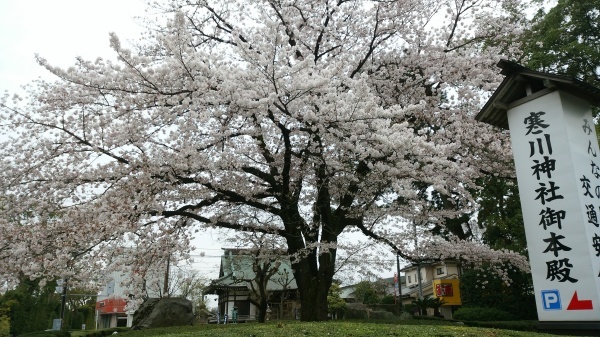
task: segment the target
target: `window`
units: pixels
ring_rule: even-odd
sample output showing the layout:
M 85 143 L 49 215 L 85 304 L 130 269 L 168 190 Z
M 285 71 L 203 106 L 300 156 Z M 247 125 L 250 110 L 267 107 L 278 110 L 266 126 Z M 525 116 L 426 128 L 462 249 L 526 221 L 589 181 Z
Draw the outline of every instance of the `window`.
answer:
M 408 277 L 408 283 L 412 283 L 410 274 Z
M 437 275 L 441 275 L 444 274 L 444 270 L 443 267 L 439 267 L 436 269 Z

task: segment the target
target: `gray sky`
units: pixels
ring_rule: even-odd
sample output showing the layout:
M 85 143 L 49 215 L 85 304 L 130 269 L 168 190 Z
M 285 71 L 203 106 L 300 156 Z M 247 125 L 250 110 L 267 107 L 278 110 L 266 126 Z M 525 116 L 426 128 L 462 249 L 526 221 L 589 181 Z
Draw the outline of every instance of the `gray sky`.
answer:
M 104 58 L 113 58 L 109 44 L 109 32 L 116 32 L 123 42 L 137 37 L 143 29 L 134 16 L 144 15 L 144 5 L 141 0 L 0 0 L 0 92 L 15 92 L 21 86 L 40 76 L 47 77 L 49 73 L 35 62 L 36 52 L 52 64 L 66 67 L 73 64 L 77 55 L 93 60 L 100 56 Z

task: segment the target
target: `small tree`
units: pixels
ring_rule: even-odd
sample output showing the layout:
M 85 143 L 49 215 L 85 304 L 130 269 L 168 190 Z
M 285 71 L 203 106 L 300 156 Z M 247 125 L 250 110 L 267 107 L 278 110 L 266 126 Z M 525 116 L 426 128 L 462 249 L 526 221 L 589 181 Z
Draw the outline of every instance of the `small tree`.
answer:
M 44 330 L 50 327 L 53 318 L 58 318 L 60 313 L 60 296 L 55 290 L 56 282 L 50 282 L 41 287 L 38 280 L 31 280 L 21 274 L 19 283 L 15 289 L 9 290 L 0 297 L 0 308 L 8 309 L 10 321 L 10 335 L 18 335 L 30 332 Z
M 278 270 L 276 275 L 273 279 L 274 282 L 282 287 L 280 294 L 280 310 L 278 318 L 282 319 L 284 315 L 283 309 L 284 305 L 284 301 L 290 294 L 288 290 L 294 279 L 293 275 L 291 271 L 285 268 Z
M 445 300 L 439 297 L 434 297 L 436 298 L 431 298 L 429 302 L 430 307 L 434 310 L 434 316 L 441 316 L 440 310 L 441 306 L 442 306 L 446 303 Z
M 66 299 L 66 306 L 68 310 L 65 315 L 65 324 L 72 329 L 80 329 L 83 323 L 88 327 L 94 326 L 95 318 L 94 312 L 95 314 L 96 295 L 97 289 L 89 287 L 75 287 L 69 289 Z
M 259 323 L 264 323 L 266 320 L 266 316 L 268 308 L 268 303 L 271 296 L 271 293 L 268 288 L 268 283 L 272 276 L 276 274 L 281 263 L 272 257 L 264 259 L 259 258 L 260 253 L 257 252 L 255 256 L 255 262 L 253 265 L 253 269 L 255 277 L 252 279 L 246 279 L 251 291 L 249 298 L 250 302 L 257 306 L 259 311 L 258 320 Z
M 341 298 L 341 288 L 339 283 L 334 282 L 330 288 L 329 293 L 327 298 L 328 302 L 328 311 L 332 316 L 332 318 L 336 318 L 340 315 L 343 315 L 347 308 L 346 302 Z
M 430 306 L 430 300 L 427 296 L 422 298 L 418 298 L 412 301 L 412 304 L 419 309 L 419 314 L 424 316 L 427 315 L 427 310 Z
M 356 299 L 361 302 L 365 304 L 373 304 L 380 303 L 382 298 L 385 294 L 385 286 L 378 282 L 364 281 L 360 281 L 355 287 L 354 294 Z

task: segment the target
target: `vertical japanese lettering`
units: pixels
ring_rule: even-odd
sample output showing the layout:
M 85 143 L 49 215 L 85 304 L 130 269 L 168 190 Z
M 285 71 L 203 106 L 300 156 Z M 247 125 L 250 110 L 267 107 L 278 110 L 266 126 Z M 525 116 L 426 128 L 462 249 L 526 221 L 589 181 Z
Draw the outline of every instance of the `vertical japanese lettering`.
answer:
M 538 181 L 539 179 L 540 181 L 540 173 L 545 174 L 547 178 L 551 178 L 551 172 L 555 170 L 555 162 L 557 162 L 553 159 L 549 159 L 549 157 L 544 155 L 544 159 L 541 163 L 539 160 L 534 160 L 532 161 L 536 164 L 531 167 L 534 170 L 533 175 L 535 175 Z
M 597 179 L 600 179 L 600 167 L 593 161 L 591 161 L 591 172 L 593 176 Z
M 592 198 L 594 197 L 590 191 L 591 187 L 590 180 L 584 175 L 580 180 L 582 183 L 582 187 L 585 191 L 583 195 Z
M 571 277 L 570 276 L 571 268 L 573 267 L 568 258 L 558 260 L 554 260 L 546 262 L 547 266 L 547 275 L 546 279 L 550 279 L 550 281 L 558 280 L 558 282 L 564 282 L 569 281 L 567 282 L 575 283 L 579 280 Z
M 588 154 L 590 154 L 594 157 L 597 157 L 597 154 L 595 150 L 593 149 L 592 142 L 593 141 L 589 140 L 588 147 Z
M 550 251 L 555 255 L 553 256 L 558 257 L 559 253 L 558 252 L 562 250 L 565 251 L 569 251 L 572 249 L 559 241 L 565 238 L 563 235 L 557 235 L 553 232 L 551 232 L 551 237 L 543 240 L 543 241 L 548 243 L 548 244 L 547 248 L 542 253 L 546 253 Z
M 531 141 L 529 142 L 530 148 L 530 157 L 531 157 L 536 154 L 536 146 L 535 146 L 537 143 L 537 152 L 539 152 L 539 154 L 544 154 L 544 148 L 546 149 L 546 153 L 551 154 L 552 154 L 553 148 L 552 150 L 551 138 L 549 134 L 544 134 L 544 139 L 540 138 L 536 138 L 535 142 Z M 544 145 L 544 141 L 545 139 L 545 143 Z
M 556 211 L 548 207 L 540 212 L 541 217 L 539 225 L 542 225 L 545 231 L 548 227 L 557 224 L 558 229 L 562 229 L 561 220 L 564 220 L 566 216 L 566 212 L 564 210 Z
M 584 123 L 582 127 L 584 132 L 586 135 L 590 135 L 592 133 L 592 129 L 587 119 L 583 119 Z
M 561 187 L 555 186 L 555 182 L 551 181 L 549 183 L 550 187 L 547 187 L 545 183 L 539 183 L 540 187 L 534 191 L 538 193 L 538 194 L 535 200 L 540 200 L 543 206 L 547 202 L 553 201 L 553 200 L 557 199 L 561 199 L 565 198 L 561 195 L 557 195 L 556 193 L 559 188 Z
M 534 134 L 538 134 L 542 132 L 541 128 L 542 129 L 546 129 L 549 125 L 548 124 L 544 124 L 544 122 L 541 118 L 541 116 L 545 115 L 546 113 L 542 111 L 538 111 L 540 112 L 530 112 L 530 116 L 526 117 L 524 120 L 524 124 L 528 125 L 527 126 L 527 133 L 524 135 L 529 135 L 530 133 Z
M 600 235 L 599 237 L 597 233 L 595 233 L 593 238 L 592 239 L 592 246 L 595 250 L 596 252 L 596 256 L 600 256 Z
M 585 206 L 587 210 L 586 213 L 588 219 L 588 223 L 595 225 L 597 227 L 599 227 L 600 226 L 598 222 L 597 214 L 595 210 L 595 206 L 592 204 L 590 204 Z

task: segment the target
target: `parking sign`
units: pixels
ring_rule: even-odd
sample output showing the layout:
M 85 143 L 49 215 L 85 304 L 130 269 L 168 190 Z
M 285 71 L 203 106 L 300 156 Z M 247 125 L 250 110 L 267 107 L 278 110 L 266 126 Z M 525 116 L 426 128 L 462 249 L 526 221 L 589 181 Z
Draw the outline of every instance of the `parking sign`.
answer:
M 542 290 L 541 293 L 542 302 L 544 310 L 560 310 L 562 309 L 560 297 L 560 294 L 558 290 L 554 289 L 555 290 Z

